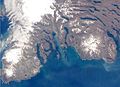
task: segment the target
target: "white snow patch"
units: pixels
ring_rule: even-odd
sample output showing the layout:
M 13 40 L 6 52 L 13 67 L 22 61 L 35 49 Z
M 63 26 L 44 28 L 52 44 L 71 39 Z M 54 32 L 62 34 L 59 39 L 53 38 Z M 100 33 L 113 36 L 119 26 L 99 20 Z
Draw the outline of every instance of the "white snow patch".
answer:
M 26 17 L 28 17 L 31 22 L 35 22 L 40 21 L 41 16 L 45 14 L 50 13 L 51 13 L 52 15 L 53 11 L 50 7 L 54 1 L 55 0 L 24 0 L 23 11 Z
M 17 49 L 13 49 L 7 50 L 3 58 L 1 58 L 7 60 L 5 61 L 12 64 L 13 65 L 18 63 L 21 57 L 22 53 L 22 49 L 18 48 Z

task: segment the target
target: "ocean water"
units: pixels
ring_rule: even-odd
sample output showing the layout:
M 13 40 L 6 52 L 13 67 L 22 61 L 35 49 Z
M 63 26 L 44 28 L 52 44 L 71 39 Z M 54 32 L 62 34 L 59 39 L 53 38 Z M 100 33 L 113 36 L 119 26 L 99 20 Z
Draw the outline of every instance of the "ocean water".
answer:
M 48 62 L 44 64 L 44 65 L 41 69 L 40 73 L 28 80 L 24 80 L 20 82 L 10 82 L 9 84 L 5 84 L 1 82 L 0 83 L 1 83 L 0 87 L 50 87 L 48 86 L 55 87 L 120 87 L 120 63 L 119 56 L 120 58 L 120 53 L 118 50 L 117 57 L 117 58 L 114 64 L 108 65 L 110 64 L 105 64 L 104 61 L 100 60 L 87 60 L 83 61 L 78 54 L 75 49 L 74 47 L 68 46 L 67 48 L 63 49 L 66 53 L 66 57 L 68 60 L 68 65 L 67 63 L 62 61 L 63 60 L 58 60 L 56 59 L 57 55 L 57 50 L 52 50 L 48 57 Z M 5 37 L 7 37 L 8 30 L 7 30 L 10 25 L 7 17 L 5 15 L 2 19 L 0 16 L 1 27 L 1 31 L 0 35 L 2 36 L 2 40 Z M 2 57 L 2 52 L 0 58 L 1 59 Z M 36 54 L 39 55 L 39 54 L 40 53 Z M 116 43 L 117 45 L 117 42 Z
M 77 60 L 78 56 L 76 52 L 75 52 L 71 47 L 67 49 L 68 57 L 71 58 L 71 62 L 72 62 L 70 66 L 66 66 L 66 65 L 60 63 L 60 61 L 56 60 L 56 53 L 55 51 L 50 54 L 48 63 L 45 65 L 44 66 L 39 74 L 29 80 L 27 80 L 19 82 L 11 82 L 8 84 L 2 84 L 1 87 L 50 87 L 48 86 L 55 87 L 118 87 L 120 86 L 119 82 L 120 78 L 120 74 L 119 76 L 120 71 L 119 69 L 117 70 L 109 71 L 111 72 L 106 71 L 102 65 L 101 61 L 83 61 Z M 71 54 L 72 53 L 74 54 Z
M 2 27 L 1 25 L 1 33 L 0 33 L 3 37 L 5 34 L 5 32 L 6 34 L 9 27 L 11 25 L 9 24 L 10 22 L 8 18 L 9 17 L 3 16 L 1 17 L 0 18 Z

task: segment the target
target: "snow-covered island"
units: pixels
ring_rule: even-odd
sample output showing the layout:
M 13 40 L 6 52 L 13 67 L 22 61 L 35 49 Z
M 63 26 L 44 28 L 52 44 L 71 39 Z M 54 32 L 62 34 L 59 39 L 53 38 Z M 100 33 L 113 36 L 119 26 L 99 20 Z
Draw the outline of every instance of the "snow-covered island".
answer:
M 2 69 L 0 69 L 2 80 L 6 83 L 13 81 L 19 81 L 29 79 L 39 73 L 43 63 L 45 64 L 47 61 L 48 55 L 54 50 L 56 50 L 58 59 L 62 58 L 62 62 L 67 63 L 68 63 L 65 57 L 64 47 L 65 48 L 66 48 L 70 46 L 75 48 L 79 55 L 82 60 L 104 60 L 106 64 L 107 63 L 112 64 L 116 59 L 118 52 L 120 52 L 120 16 L 120 1 L 116 0 L 80 0 L 42 0 L 44 1 L 36 0 L 4 0 L 5 11 L 5 15 L 8 16 L 10 21 L 11 21 L 11 25 L 8 30 L 9 34 L 8 38 L 4 41 L 1 41 L 0 43 L 1 48 L 5 48 L 6 45 L 6 49 L 3 55 L 2 60 Z M 41 55 L 37 55 L 36 52 L 37 54 L 39 49 Z M 43 58 L 43 61 L 40 60 L 40 58 Z M 4 42 L 5 45 L 1 45 Z

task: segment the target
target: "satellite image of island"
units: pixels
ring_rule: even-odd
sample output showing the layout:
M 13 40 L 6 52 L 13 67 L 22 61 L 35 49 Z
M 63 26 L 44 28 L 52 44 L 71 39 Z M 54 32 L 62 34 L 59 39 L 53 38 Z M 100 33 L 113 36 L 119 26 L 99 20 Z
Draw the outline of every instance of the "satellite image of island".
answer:
M 0 0 L 0 87 L 120 87 L 120 0 Z

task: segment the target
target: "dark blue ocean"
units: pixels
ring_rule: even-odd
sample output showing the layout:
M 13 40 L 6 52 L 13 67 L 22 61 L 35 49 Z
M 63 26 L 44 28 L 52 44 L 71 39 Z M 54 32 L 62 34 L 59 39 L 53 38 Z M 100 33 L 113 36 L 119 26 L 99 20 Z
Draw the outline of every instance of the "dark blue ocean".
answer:
M 108 69 L 110 66 L 110 71 L 108 71 L 105 69 L 107 66 L 105 68 L 103 61 L 94 61 L 96 60 L 90 61 L 84 61 L 80 60 L 80 56 L 78 56 L 78 54 L 75 50 L 75 49 L 71 47 L 67 47 L 69 48 L 64 49 L 67 55 L 68 61 L 69 61 L 69 65 L 65 65 L 67 64 L 61 61 L 56 59 L 56 53 L 55 49 L 49 56 L 49 59 L 47 63 L 41 68 L 41 72 L 34 77 L 28 80 L 26 80 L 19 82 L 10 82 L 9 84 L 5 84 L 1 82 L 0 83 L 1 83 L 0 87 L 120 87 L 120 64 L 119 57 L 115 64 L 108 66 Z M 5 15 L 4 17 L 0 17 L 0 27 L 1 33 L 0 31 L 0 36 L 5 37 L 6 34 L 7 36 L 7 30 L 9 26 L 10 25 L 7 17 Z M 1 53 L 0 59 L 2 58 L 2 54 Z M 118 52 L 118 57 L 120 55 Z M 3 1 L 1 0 L 0 0 L 1 3 Z

